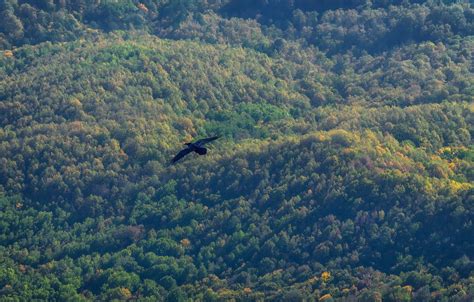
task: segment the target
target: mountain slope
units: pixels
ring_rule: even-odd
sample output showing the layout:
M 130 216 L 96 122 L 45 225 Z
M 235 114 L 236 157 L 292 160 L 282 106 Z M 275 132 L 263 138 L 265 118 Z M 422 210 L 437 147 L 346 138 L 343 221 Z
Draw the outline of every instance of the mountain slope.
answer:
M 275 19 L 248 20 L 228 19 L 207 10 L 202 16 L 196 13 L 174 26 L 161 19 L 161 34 L 177 40 L 162 39 L 141 31 L 91 32 L 75 36 L 73 41 L 23 45 L 0 57 L 0 297 L 7 299 L 74 301 L 112 300 L 175 301 L 279 300 L 284 301 L 320 300 L 399 301 L 469 301 L 473 296 L 473 203 L 474 181 L 472 39 L 461 27 L 449 39 L 406 42 L 367 52 L 362 47 L 343 49 L 333 45 L 325 50 L 320 42 L 293 36 Z M 209 135 L 221 135 L 204 158 L 192 155 L 172 167 L 168 162 L 184 142 Z M 342 11 L 329 8 L 321 22 L 337 23 L 328 17 L 332 14 L 357 14 L 350 9 Z M 216 12 L 224 3 L 214 4 Z M 463 15 L 471 11 L 463 5 Z M 56 2 L 42 9 L 53 9 Z

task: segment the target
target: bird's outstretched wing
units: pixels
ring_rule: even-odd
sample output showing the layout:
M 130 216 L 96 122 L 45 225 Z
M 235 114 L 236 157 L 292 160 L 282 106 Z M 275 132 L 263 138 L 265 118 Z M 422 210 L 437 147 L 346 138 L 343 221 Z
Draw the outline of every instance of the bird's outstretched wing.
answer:
M 194 150 L 190 149 L 192 148 L 187 148 L 182 150 L 171 160 L 172 165 L 173 164 L 175 163 L 179 160 Z
M 219 138 L 219 136 L 215 136 L 213 137 L 212 137 L 201 139 L 195 142 L 194 145 L 198 146 L 202 146 L 207 143 L 215 140 Z

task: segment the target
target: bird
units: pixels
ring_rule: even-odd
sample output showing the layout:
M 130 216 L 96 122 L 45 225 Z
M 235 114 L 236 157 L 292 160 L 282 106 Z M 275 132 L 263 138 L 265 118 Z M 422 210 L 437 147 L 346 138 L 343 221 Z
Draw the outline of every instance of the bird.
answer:
M 200 155 L 204 155 L 207 154 L 207 149 L 203 147 L 206 144 L 219 138 L 219 136 L 215 136 L 207 138 L 206 138 L 195 141 L 197 142 L 189 143 L 184 143 L 187 147 L 179 152 L 171 161 L 171 164 L 174 164 L 182 158 L 188 154 L 194 151 Z

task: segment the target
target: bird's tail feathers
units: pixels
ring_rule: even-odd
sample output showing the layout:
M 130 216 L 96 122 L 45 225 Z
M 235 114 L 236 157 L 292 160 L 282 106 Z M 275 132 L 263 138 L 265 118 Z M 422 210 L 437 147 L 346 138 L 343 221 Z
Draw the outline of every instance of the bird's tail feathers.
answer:
M 194 151 L 200 155 L 205 155 L 207 153 L 207 149 L 202 147 L 198 148 Z

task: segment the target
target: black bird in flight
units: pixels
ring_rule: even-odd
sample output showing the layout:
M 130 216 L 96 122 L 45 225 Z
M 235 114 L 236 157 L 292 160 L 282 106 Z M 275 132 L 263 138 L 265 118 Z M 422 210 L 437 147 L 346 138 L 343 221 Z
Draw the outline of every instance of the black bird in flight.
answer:
M 192 143 L 187 143 L 183 144 L 188 146 L 186 148 L 182 150 L 172 159 L 171 163 L 173 164 L 188 154 L 194 151 L 200 155 L 204 155 L 207 153 L 207 149 L 203 147 L 205 144 L 215 140 L 219 138 L 219 136 L 213 136 L 215 137 L 211 137 L 198 140 L 196 142 Z

